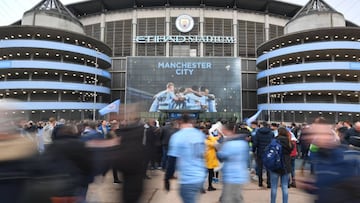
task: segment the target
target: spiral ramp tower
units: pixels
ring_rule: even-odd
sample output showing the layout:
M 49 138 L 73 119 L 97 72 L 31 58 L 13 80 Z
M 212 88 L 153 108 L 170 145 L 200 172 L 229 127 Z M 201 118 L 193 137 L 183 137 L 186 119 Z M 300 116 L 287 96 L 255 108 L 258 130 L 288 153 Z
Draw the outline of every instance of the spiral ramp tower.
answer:
M 332 122 L 347 120 L 352 121 L 359 120 L 360 108 L 360 100 L 359 96 L 360 86 L 360 29 L 356 27 L 345 27 L 345 21 L 343 16 L 321 0 L 310 0 L 288 23 L 284 29 L 285 35 L 271 40 L 261 45 L 257 48 L 258 57 L 256 62 L 259 72 L 257 76 L 258 86 L 258 109 L 262 109 L 268 120 L 291 122 L 311 122 L 317 117 L 322 116 Z
M 22 25 L 5 26 L 0 28 L 0 98 L 15 99 L 17 109 L 7 113 L 16 114 L 28 114 L 30 119 L 39 120 L 44 120 L 51 117 L 79 120 L 92 117 L 93 113 L 107 105 L 110 101 L 110 88 L 111 74 L 105 70 L 111 67 L 111 49 L 105 44 L 91 37 L 85 35 L 81 22 L 58 0 L 44 0 L 23 14 Z

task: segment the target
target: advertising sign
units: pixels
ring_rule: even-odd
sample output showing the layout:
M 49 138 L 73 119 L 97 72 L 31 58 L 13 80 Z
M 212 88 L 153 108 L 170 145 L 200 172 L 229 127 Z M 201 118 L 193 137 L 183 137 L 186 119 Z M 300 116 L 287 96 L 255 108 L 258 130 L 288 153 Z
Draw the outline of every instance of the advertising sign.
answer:
M 178 111 L 185 110 L 197 110 L 207 112 L 240 112 L 241 104 L 241 64 L 239 58 L 200 58 L 178 57 L 128 57 L 127 63 L 127 89 L 126 102 L 129 103 L 141 101 L 145 103 L 149 112 L 158 112 L 164 110 L 174 110 Z

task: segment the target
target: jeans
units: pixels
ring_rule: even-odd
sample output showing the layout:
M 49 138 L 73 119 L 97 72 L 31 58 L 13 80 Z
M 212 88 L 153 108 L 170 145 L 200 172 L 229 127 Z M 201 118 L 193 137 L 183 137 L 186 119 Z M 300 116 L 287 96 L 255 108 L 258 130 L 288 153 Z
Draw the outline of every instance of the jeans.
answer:
M 168 154 L 167 156 L 168 151 L 168 147 L 167 145 L 163 145 L 162 148 L 162 155 L 161 166 L 163 170 L 166 170 L 167 166 Z
M 292 167 L 291 173 L 291 177 L 293 181 L 295 178 L 295 163 L 296 157 L 291 157 L 291 169 Z
M 288 188 L 289 174 L 287 174 L 281 175 L 274 172 L 270 171 L 271 190 L 271 203 L 276 203 L 276 199 L 278 184 L 279 176 L 281 180 L 281 184 L 283 203 L 288 203 Z
M 203 183 L 195 183 L 193 184 L 180 184 L 180 195 L 183 201 L 183 203 L 196 203 L 197 198 L 200 193 L 201 190 L 203 186 Z

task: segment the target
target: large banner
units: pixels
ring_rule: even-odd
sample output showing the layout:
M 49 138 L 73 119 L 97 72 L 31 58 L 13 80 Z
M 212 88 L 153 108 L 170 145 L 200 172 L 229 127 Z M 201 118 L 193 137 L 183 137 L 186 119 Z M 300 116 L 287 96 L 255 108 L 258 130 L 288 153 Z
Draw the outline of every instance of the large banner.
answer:
M 207 58 L 175 57 L 128 57 L 127 64 L 127 89 L 126 102 L 129 103 L 141 101 L 146 103 L 149 112 L 158 112 L 162 110 L 197 110 L 207 112 L 240 112 L 241 104 L 241 64 L 239 58 Z

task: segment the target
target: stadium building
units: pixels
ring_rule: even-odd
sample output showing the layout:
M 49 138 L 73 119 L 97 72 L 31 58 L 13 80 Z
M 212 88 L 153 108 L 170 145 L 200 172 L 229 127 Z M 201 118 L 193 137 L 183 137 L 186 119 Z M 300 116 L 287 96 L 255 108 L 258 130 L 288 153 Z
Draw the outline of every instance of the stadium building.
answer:
M 125 102 L 146 101 L 149 108 L 156 95 L 166 88 L 166 83 L 173 82 L 177 92 L 184 88 L 208 89 L 209 93 L 215 95 L 216 111 L 202 114 L 206 117 L 237 117 L 241 119 L 253 115 L 257 110 L 257 88 L 256 75 L 258 71 L 256 65 L 257 52 L 256 48 L 266 41 L 284 35 L 283 30 L 286 23 L 296 14 L 300 7 L 286 3 L 275 1 L 252 0 L 248 1 L 233 0 L 229 1 L 201 0 L 196 1 L 172 0 L 139 1 L 125 0 L 121 1 L 101 0 L 95 0 L 72 4 L 67 7 L 83 22 L 86 34 L 104 42 L 112 49 L 112 66 L 110 70 L 112 77 L 111 92 L 112 100 L 119 98 Z M 189 68 L 188 64 L 207 64 L 209 68 Z M 149 112 L 143 116 L 156 117 L 158 112 Z M 189 109 L 193 104 L 188 104 Z
M 305 119 L 305 109 L 276 109 L 271 106 L 274 97 L 270 85 L 270 79 L 281 77 L 283 73 L 270 73 L 268 62 L 274 62 L 271 55 L 266 55 L 266 51 L 271 52 L 272 43 L 276 43 L 283 35 L 287 36 L 288 31 L 284 32 L 284 28 L 293 22 L 302 7 L 278 1 L 266 0 L 222 0 L 124 0 L 120 1 L 108 0 L 91 0 L 68 5 L 72 22 L 78 27 L 82 24 L 85 34 L 77 33 L 75 28 L 58 28 L 61 43 L 82 46 L 91 50 L 93 54 L 77 53 L 72 49 L 66 49 L 60 53 L 63 59 L 77 61 L 81 55 L 85 61 L 81 66 L 90 66 L 91 70 L 82 70 L 84 77 L 89 76 L 90 84 L 81 84 L 82 90 L 77 90 L 89 100 L 81 102 L 89 106 L 82 106 L 81 112 L 87 111 L 89 116 L 95 109 L 99 109 L 105 104 L 120 98 L 121 103 L 143 102 L 146 109 L 142 115 L 146 117 L 159 117 L 159 111 L 173 109 L 202 110 L 205 118 L 234 117 L 241 119 L 247 118 L 256 113 L 259 108 L 263 109 L 260 119 L 283 121 L 294 121 L 294 115 L 299 114 L 302 123 Z M 78 110 L 67 104 L 65 109 L 53 109 L 49 105 L 48 110 L 61 114 Z M 162 94 L 171 91 L 180 99 L 171 105 Z M 352 23 L 344 22 L 343 26 L 338 30 L 357 30 Z M 59 0 L 43 0 L 40 5 L 60 4 Z M 80 78 L 77 66 L 74 72 L 67 72 L 67 76 L 75 74 Z M 38 29 L 54 30 L 43 23 Z M 59 104 L 66 102 L 62 93 L 58 103 Z M 0 28 L 0 33 L 4 33 L 9 27 Z M 92 91 L 87 91 L 86 85 L 92 85 Z M 8 35 L 1 34 L 2 43 Z M 285 102 L 277 102 L 281 105 L 286 105 Z M 66 95 L 71 91 L 65 89 Z M 2 62 L 10 60 L 2 58 Z M 73 100 L 75 105 L 81 105 Z M 313 115 L 319 112 L 312 111 Z M 19 24 L 24 24 L 24 19 Z M 285 92 L 281 90 L 277 94 Z M 77 20 L 72 15 L 76 16 Z
M 269 116 L 270 120 L 296 122 L 311 122 L 317 117 L 321 116 L 335 122 L 347 120 L 353 122 L 359 120 L 360 108 L 360 100 L 359 96 L 360 86 L 360 29 L 356 27 L 346 27 L 344 16 L 333 9 L 322 0 L 311 0 L 286 24 L 284 35 L 270 40 L 260 46 L 258 50 L 257 66 L 259 70 L 257 77 L 259 87 L 258 92 L 258 107 L 263 110 L 265 114 Z
M 58 118 L 77 119 L 93 118 L 93 113 L 107 105 L 110 101 L 110 85 L 111 75 L 107 70 L 111 65 L 111 49 L 104 43 L 86 35 L 81 22 L 65 7 L 60 2 L 47 0 L 41 2 L 23 15 L 20 25 L 0 27 L 0 98 L 7 98 L 16 99 L 16 110 L 6 113 L 17 114 L 27 114 L 31 120 L 46 120 L 51 116 Z

